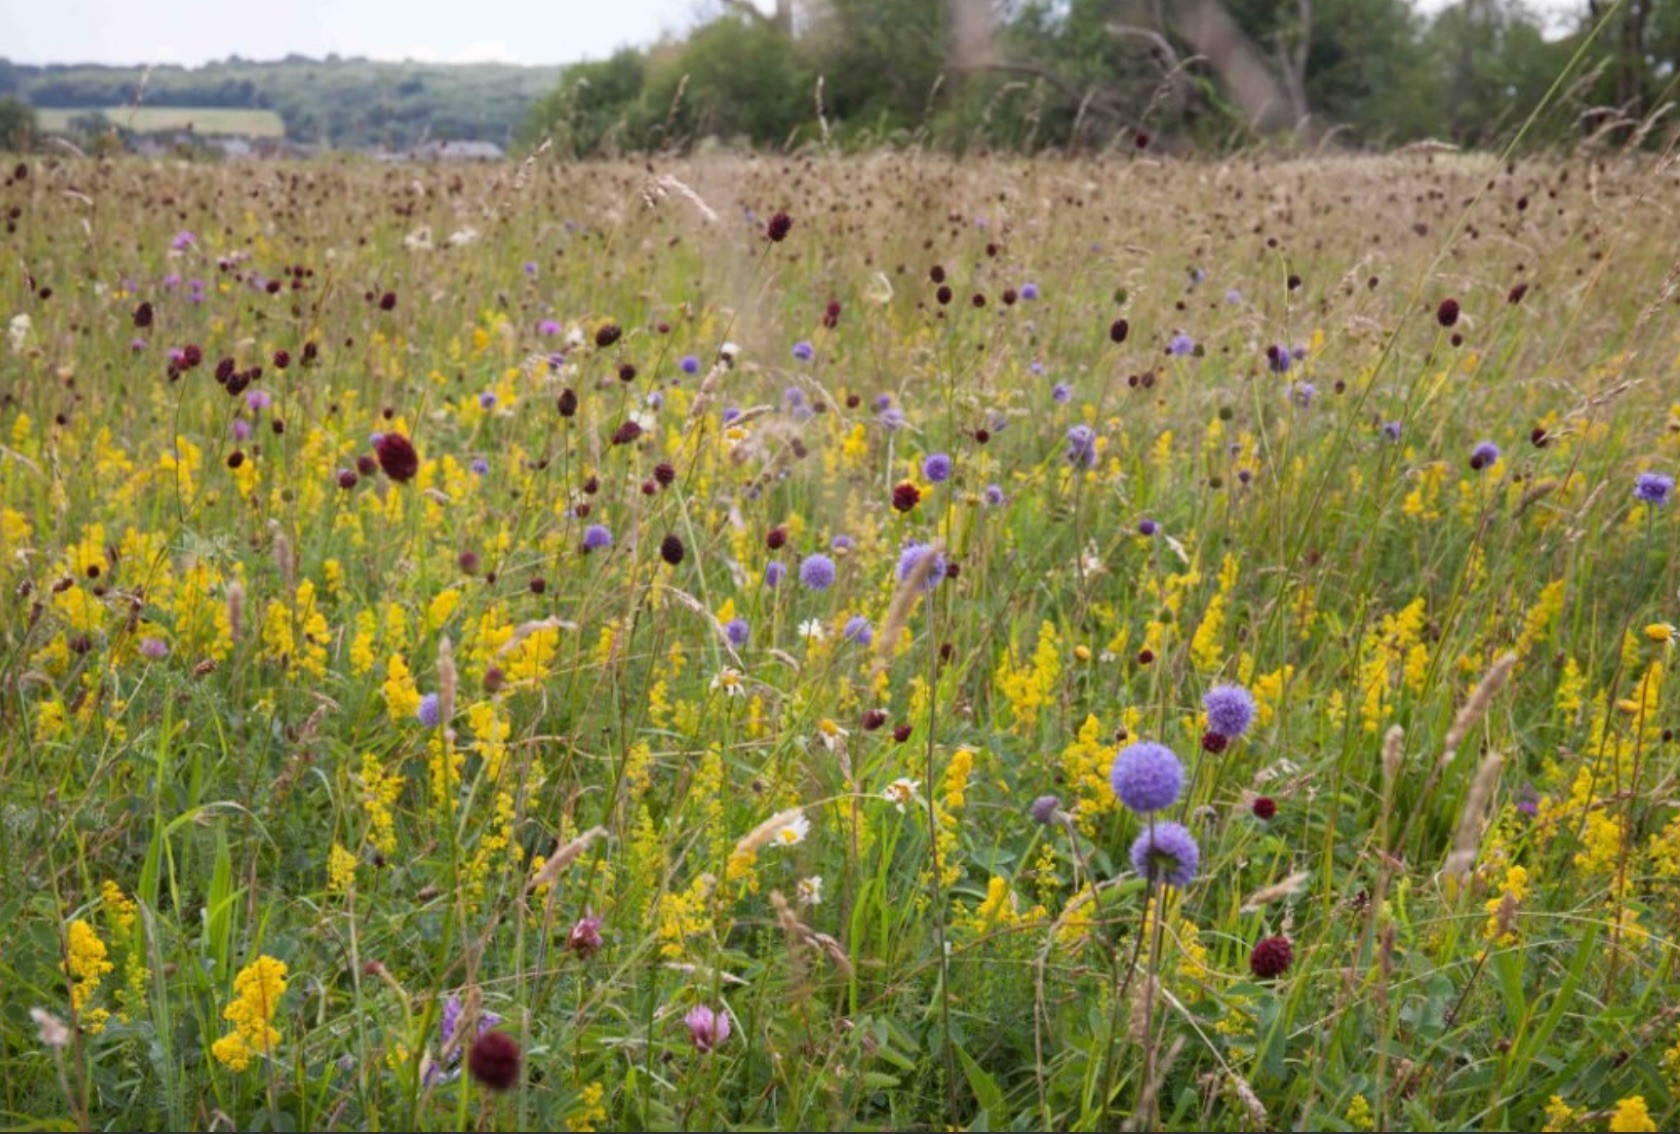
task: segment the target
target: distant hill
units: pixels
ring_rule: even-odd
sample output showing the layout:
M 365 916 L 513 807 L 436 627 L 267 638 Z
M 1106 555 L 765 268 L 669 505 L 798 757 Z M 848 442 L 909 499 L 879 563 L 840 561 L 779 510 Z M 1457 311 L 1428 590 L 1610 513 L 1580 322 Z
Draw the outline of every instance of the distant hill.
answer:
M 511 141 L 533 103 L 554 91 L 562 68 L 491 64 L 392 63 L 330 56 L 323 61 L 293 54 L 280 61 L 258 62 L 235 58 L 194 68 L 167 65 L 148 68 L 93 65 L 25 65 L 0 59 L 0 94 L 15 93 L 42 111 L 44 124 L 99 111 L 119 125 L 136 100 L 145 108 L 191 108 L 201 119 L 203 110 L 270 111 L 278 115 L 287 139 L 343 147 L 407 148 L 426 140 L 484 140 L 506 145 Z

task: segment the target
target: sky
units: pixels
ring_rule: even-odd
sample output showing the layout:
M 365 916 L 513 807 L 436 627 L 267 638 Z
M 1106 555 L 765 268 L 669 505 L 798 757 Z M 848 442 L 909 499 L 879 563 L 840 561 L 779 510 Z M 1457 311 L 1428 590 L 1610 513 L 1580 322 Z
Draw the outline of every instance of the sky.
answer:
M 712 6 L 697 0 L 0 0 L 0 56 L 22 63 L 70 62 L 199 64 L 236 54 L 248 59 L 276 59 L 291 52 L 318 57 L 331 53 L 391 60 L 556 64 L 603 58 L 620 46 L 646 44 L 689 27 L 695 12 Z

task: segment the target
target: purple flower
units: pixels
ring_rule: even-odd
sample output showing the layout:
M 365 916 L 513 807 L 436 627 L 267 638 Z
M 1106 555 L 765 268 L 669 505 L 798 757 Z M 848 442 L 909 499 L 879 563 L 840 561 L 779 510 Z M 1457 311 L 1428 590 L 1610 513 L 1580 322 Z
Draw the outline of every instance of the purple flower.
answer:
M 1269 369 L 1275 374 L 1285 374 L 1291 369 L 1293 362 L 1292 355 L 1286 346 L 1279 344 L 1268 345 L 1265 352 Z
M 169 647 L 161 638 L 149 636 L 141 640 L 138 648 L 141 655 L 149 660 L 160 661 L 167 657 L 169 653 Z
M 890 406 L 880 412 L 879 421 L 887 429 L 895 431 L 903 426 L 906 420 L 903 412 L 896 407 Z
M 939 452 L 930 455 L 925 458 L 922 465 L 923 474 L 929 482 L 936 484 L 944 482 L 950 478 L 953 468 L 953 462 L 949 455 Z
M 802 340 L 795 343 L 792 349 L 792 354 L 795 359 L 802 362 L 810 362 L 814 357 L 814 347 L 810 342 Z
M 582 548 L 586 553 L 612 547 L 613 537 L 609 529 L 603 524 L 590 524 L 584 531 L 582 539 Z
M 1316 393 L 1316 388 L 1313 383 L 1304 381 L 1291 384 L 1291 399 L 1299 406 L 1303 408 L 1309 407 Z
M 148 344 L 146 339 L 138 336 L 130 339 L 130 349 L 136 353 L 145 350 Z
M 1115 794 L 1125 806 L 1140 814 L 1147 814 L 1165 809 L 1175 803 L 1183 789 L 1184 773 L 1180 759 L 1166 746 L 1151 741 L 1143 741 L 1129 745 L 1117 754 L 1110 771 L 1110 783 Z
M 1236 738 L 1248 729 L 1256 714 L 1256 705 L 1253 697 L 1244 686 L 1233 684 L 1223 684 L 1212 687 L 1204 696 L 1203 704 L 1211 730 L 1226 738 Z
M 1006 496 L 1000 486 L 994 483 L 987 486 L 983 493 L 983 501 L 990 506 L 999 506 L 1006 502 Z
M 786 569 L 780 561 L 772 561 L 766 566 L 764 580 L 767 586 L 773 588 L 778 586 L 784 578 Z
M 1062 801 L 1058 796 L 1047 794 L 1034 799 L 1028 809 L 1030 817 L 1035 821 L 1041 824 L 1048 825 L 1054 820 L 1056 813 L 1062 807 Z
M 197 237 L 191 231 L 181 230 L 174 237 L 171 242 L 171 249 L 177 251 L 184 251 L 194 246 L 197 242 Z
M 164 277 L 160 285 L 167 290 L 173 290 L 180 287 L 182 280 L 180 273 L 170 273 Z
M 697 1005 L 684 1015 L 684 1020 L 694 1045 L 701 1053 L 709 1053 L 727 1041 L 732 1031 L 727 1010 L 719 1013 L 707 1005 Z
M 1174 334 L 1169 342 L 1168 350 L 1172 355 L 1180 357 L 1191 355 L 1195 348 L 1194 342 L 1186 333 L 1179 331 Z
M 231 434 L 236 441 L 242 442 L 248 439 L 252 431 L 250 423 L 242 418 L 235 418 L 230 427 Z
M 899 582 L 907 582 L 916 570 L 924 555 L 930 550 L 929 546 L 916 542 L 910 542 L 902 549 L 896 568 L 896 574 Z M 925 580 L 922 586 L 924 590 L 933 590 L 946 575 L 946 560 L 942 553 L 935 551 Z
M 441 718 L 440 699 L 438 693 L 427 693 L 422 697 L 416 712 L 416 719 L 427 729 L 437 728 Z
M 480 457 L 474 457 L 469 466 L 472 472 L 481 476 L 487 474 L 489 470 L 489 465 L 487 459 Z
M 1651 472 L 1645 472 L 1638 475 L 1635 487 L 1635 494 L 1637 499 L 1646 503 L 1659 506 L 1666 503 L 1675 486 L 1675 481 L 1673 477 Z
M 848 553 L 855 547 L 855 541 L 849 536 L 844 534 L 840 534 L 833 537 L 831 541 L 831 549 L 836 552 L 841 554 Z
M 479 395 L 478 402 L 481 407 L 487 409 L 494 407 L 497 403 L 497 397 L 492 391 L 484 391 Z
M 526 261 L 523 266 L 524 273 L 528 276 L 535 277 L 538 273 L 538 265 L 536 261 Z
M 1069 428 L 1065 436 L 1067 447 L 1065 458 L 1069 463 L 1087 468 L 1095 467 L 1098 461 L 1095 432 L 1089 425 L 1079 424 Z
M 1057 404 L 1065 404 L 1071 400 L 1072 394 L 1071 387 L 1065 383 L 1056 383 L 1053 387 L 1051 392 L 1052 400 Z
M 544 336 L 553 336 L 559 334 L 562 328 L 560 323 L 553 319 L 544 319 L 539 322 L 537 327 L 538 333 Z
M 1398 420 L 1383 422 L 1381 429 L 1384 436 L 1391 442 L 1397 442 L 1401 439 L 1402 431 L 1402 423 Z
M 591 914 L 585 914 L 574 925 L 568 933 L 567 948 L 586 960 L 601 950 L 604 943 L 600 930 L 603 923 L 601 919 Z
M 1029 373 L 1035 376 L 1042 376 L 1044 372 L 1045 368 L 1042 362 L 1038 361 L 1034 361 L 1029 364 Z
M 1190 274 L 1191 286 L 1198 285 L 1206 280 L 1208 273 L 1204 268 L 1198 266 L 1191 269 Z
M 1480 471 L 1497 463 L 1501 455 L 1499 448 L 1492 441 L 1482 441 L 1472 449 L 1469 461 L 1472 470 Z
M 1227 291 L 1225 295 L 1226 303 L 1234 305 L 1242 302 L 1242 295 L 1238 289 L 1232 288 Z
M 259 390 L 253 390 L 247 393 L 246 402 L 249 409 L 253 412 L 260 412 L 269 408 L 272 403 L 272 397 L 267 391 Z
M 823 591 L 834 584 L 836 577 L 836 568 L 832 559 L 820 553 L 813 553 L 802 561 L 799 568 L 799 578 L 802 584 L 813 591 Z
M 1037 300 L 1040 296 L 1040 290 L 1036 284 L 1032 282 L 1025 282 L 1019 289 L 1019 298 L 1025 301 L 1030 301 Z
M 730 644 L 737 649 L 745 648 L 749 638 L 750 628 L 748 623 L 744 618 L 736 617 L 729 621 L 724 628 L 725 635 Z
M 458 996 L 452 995 L 445 1002 L 440 1019 L 440 1048 L 447 1048 L 459 1027 L 464 1010 L 464 1006 Z M 477 1028 L 477 1035 L 481 1036 L 502 1022 L 502 1018 L 496 1013 L 486 1010 L 480 1010 Z
M 1184 826 L 1171 822 L 1159 822 L 1143 831 L 1133 843 L 1130 852 L 1131 863 L 1138 874 L 1149 880 L 1158 880 L 1165 885 L 1183 888 L 1193 880 L 1199 861 L 1199 848 L 1194 838 Z
M 700 362 L 697 356 L 691 354 L 683 356 L 679 363 L 679 368 L 685 373 L 689 375 L 693 375 L 698 373 L 700 369 Z
M 1145 518 L 1140 520 L 1137 526 L 1137 530 L 1139 534 L 1145 537 L 1153 536 L 1159 529 L 1157 522 L 1152 519 Z
M 892 406 L 892 401 L 891 396 L 887 394 L 878 394 L 872 401 L 872 407 L 875 412 L 882 413 Z
M 853 615 L 845 622 L 841 635 L 847 640 L 863 646 L 869 646 L 873 639 L 873 631 L 868 619 L 861 615 Z

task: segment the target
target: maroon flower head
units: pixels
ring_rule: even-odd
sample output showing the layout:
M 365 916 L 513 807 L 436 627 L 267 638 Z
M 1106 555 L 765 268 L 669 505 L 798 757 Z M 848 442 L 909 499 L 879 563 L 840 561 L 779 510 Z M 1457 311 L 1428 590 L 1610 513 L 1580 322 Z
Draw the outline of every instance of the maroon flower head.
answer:
M 519 1076 L 522 1054 L 519 1043 L 504 1032 L 490 1031 L 479 1036 L 469 1049 L 467 1061 L 469 1071 L 474 1079 L 492 1091 L 505 1091 L 515 1085 Z
M 379 466 L 390 479 L 399 483 L 407 482 L 415 476 L 419 467 L 419 457 L 412 443 L 403 434 L 391 432 L 382 434 L 374 447 Z
M 1254 799 L 1251 809 L 1254 816 L 1263 821 L 1270 821 L 1277 813 L 1277 804 L 1273 798 L 1266 796 L 1261 796 Z
M 640 438 L 643 432 L 642 427 L 633 420 L 625 420 L 617 429 L 611 439 L 613 445 L 623 445 L 631 443 Z
M 1286 936 L 1278 935 L 1262 939 L 1254 946 L 1250 959 L 1250 969 L 1257 978 L 1267 980 L 1281 976 L 1291 965 L 1293 958 L 1292 944 Z
M 1112 323 L 1109 332 L 1110 340 L 1117 344 L 1123 343 L 1129 335 L 1129 322 L 1123 318 L 1118 318 Z
M 675 533 L 664 536 L 660 546 L 660 554 L 663 561 L 672 566 L 677 566 L 682 562 L 685 556 L 685 549 L 682 541 Z
M 387 291 L 381 295 L 379 302 L 379 306 L 383 311 L 392 311 L 396 305 L 397 299 L 395 292 L 391 291 Z
M 892 493 L 892 505 L 895 510 L 901 513 L 908 513 L 916 507 L 920 500 L 920 491 L 914 483 L 906 481 L 895 486 Z
M 1228 744 L 1229 738 L 1218 732 L 1212 730 L 1203 733 L 1200 743 L 1203 750 L 1211 754 L 1218 754 L 1224 751 Z
M 785 212 L 779 211 L 772 216 L 766 226 L 766 234 L 771 241 L 779 243 L 787 238 L 792 226 L 792 218 Z
M 603 938 L 600 931 L 602 923 L 601 919 L 592 915 L 587 914 L 576 922 L 569 932 L 567 940 L 567 948 L 586 960 L 598 953 L 603 946 Z
M 141 302 L 136 308 L 133 314 L 133 325 L 137 328 L 143 329 L 151 326 L 153 321 L 153 308 L 149 302 Z
M 1456 324 L 1460 315 L 1460 306 L 1456 298 L 1449 297 L 1441 301 L 1436 313 L 1437 321 L 1442 328 L 1451 328 Z

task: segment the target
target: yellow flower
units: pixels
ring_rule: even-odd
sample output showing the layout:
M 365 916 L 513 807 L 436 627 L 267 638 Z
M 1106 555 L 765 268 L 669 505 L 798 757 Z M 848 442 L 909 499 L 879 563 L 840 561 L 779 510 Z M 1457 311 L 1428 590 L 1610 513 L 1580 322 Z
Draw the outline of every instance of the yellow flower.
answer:
M 1363 1094 L 1355 1094 L 1351 1100 L 1345 1115 L 1346 1120 L 1350 1128 L 1363 1131 L 1373 1130 L 1375 1125 L 1373 1112 L 1368 1101 Z
M 1643 632 L 1645 637 L 1650 641 L 1661 644 L 1666 644 L 1673 641 L 1678 633 L 1674 625 L 1667 623 L 1653 623 L 1645 626 Z
M 568 1129 L 579 1134 L 586 1134 L 595 1130 L 598 1124 L 609 1123 L 609 1115 L 603 1103 L 605 1092 L 603 1084 L 597 1081 L 588 1084 L 580 1089 L 576 1105 L 566 1120 Z
M 114 966 L 107 958 L 107 949 L 92 926 L 84 920 L 76 919 L 68 925 L 66 970 L 71 980 L 71 1006 L 91 1035 L 102 1031 L 108 1015 L 105 1009 L 89 1007 L 89 1003 L 100 987 L 104 975 L 112 971 Z
M 237 974 L 234 983 L 234 998 L 223 1011 L 223 1018 L 234 1025 L 234 1030 L 212 1044 L 212 1055 L 237 1073 L 250 1066 L 253 1055 L 271 1053 L 281 1040 L 281 1034 L 271 1025 L 279 1003 L 287 988 L 287 965 L 265 953 Z
M 1611 1132 L 1652 1132 L 1658 1129 L 1648 1113 L 1647 1105 L 1643 1096 L 1633 1096 L 1618 1101 L 1607 1128 Z
M 355 856 L 341 845 L 335 842 L 330 850 L 327 865 L 328 887 L 332 893 L 347 894 L 354 884 L 357 861 Z

